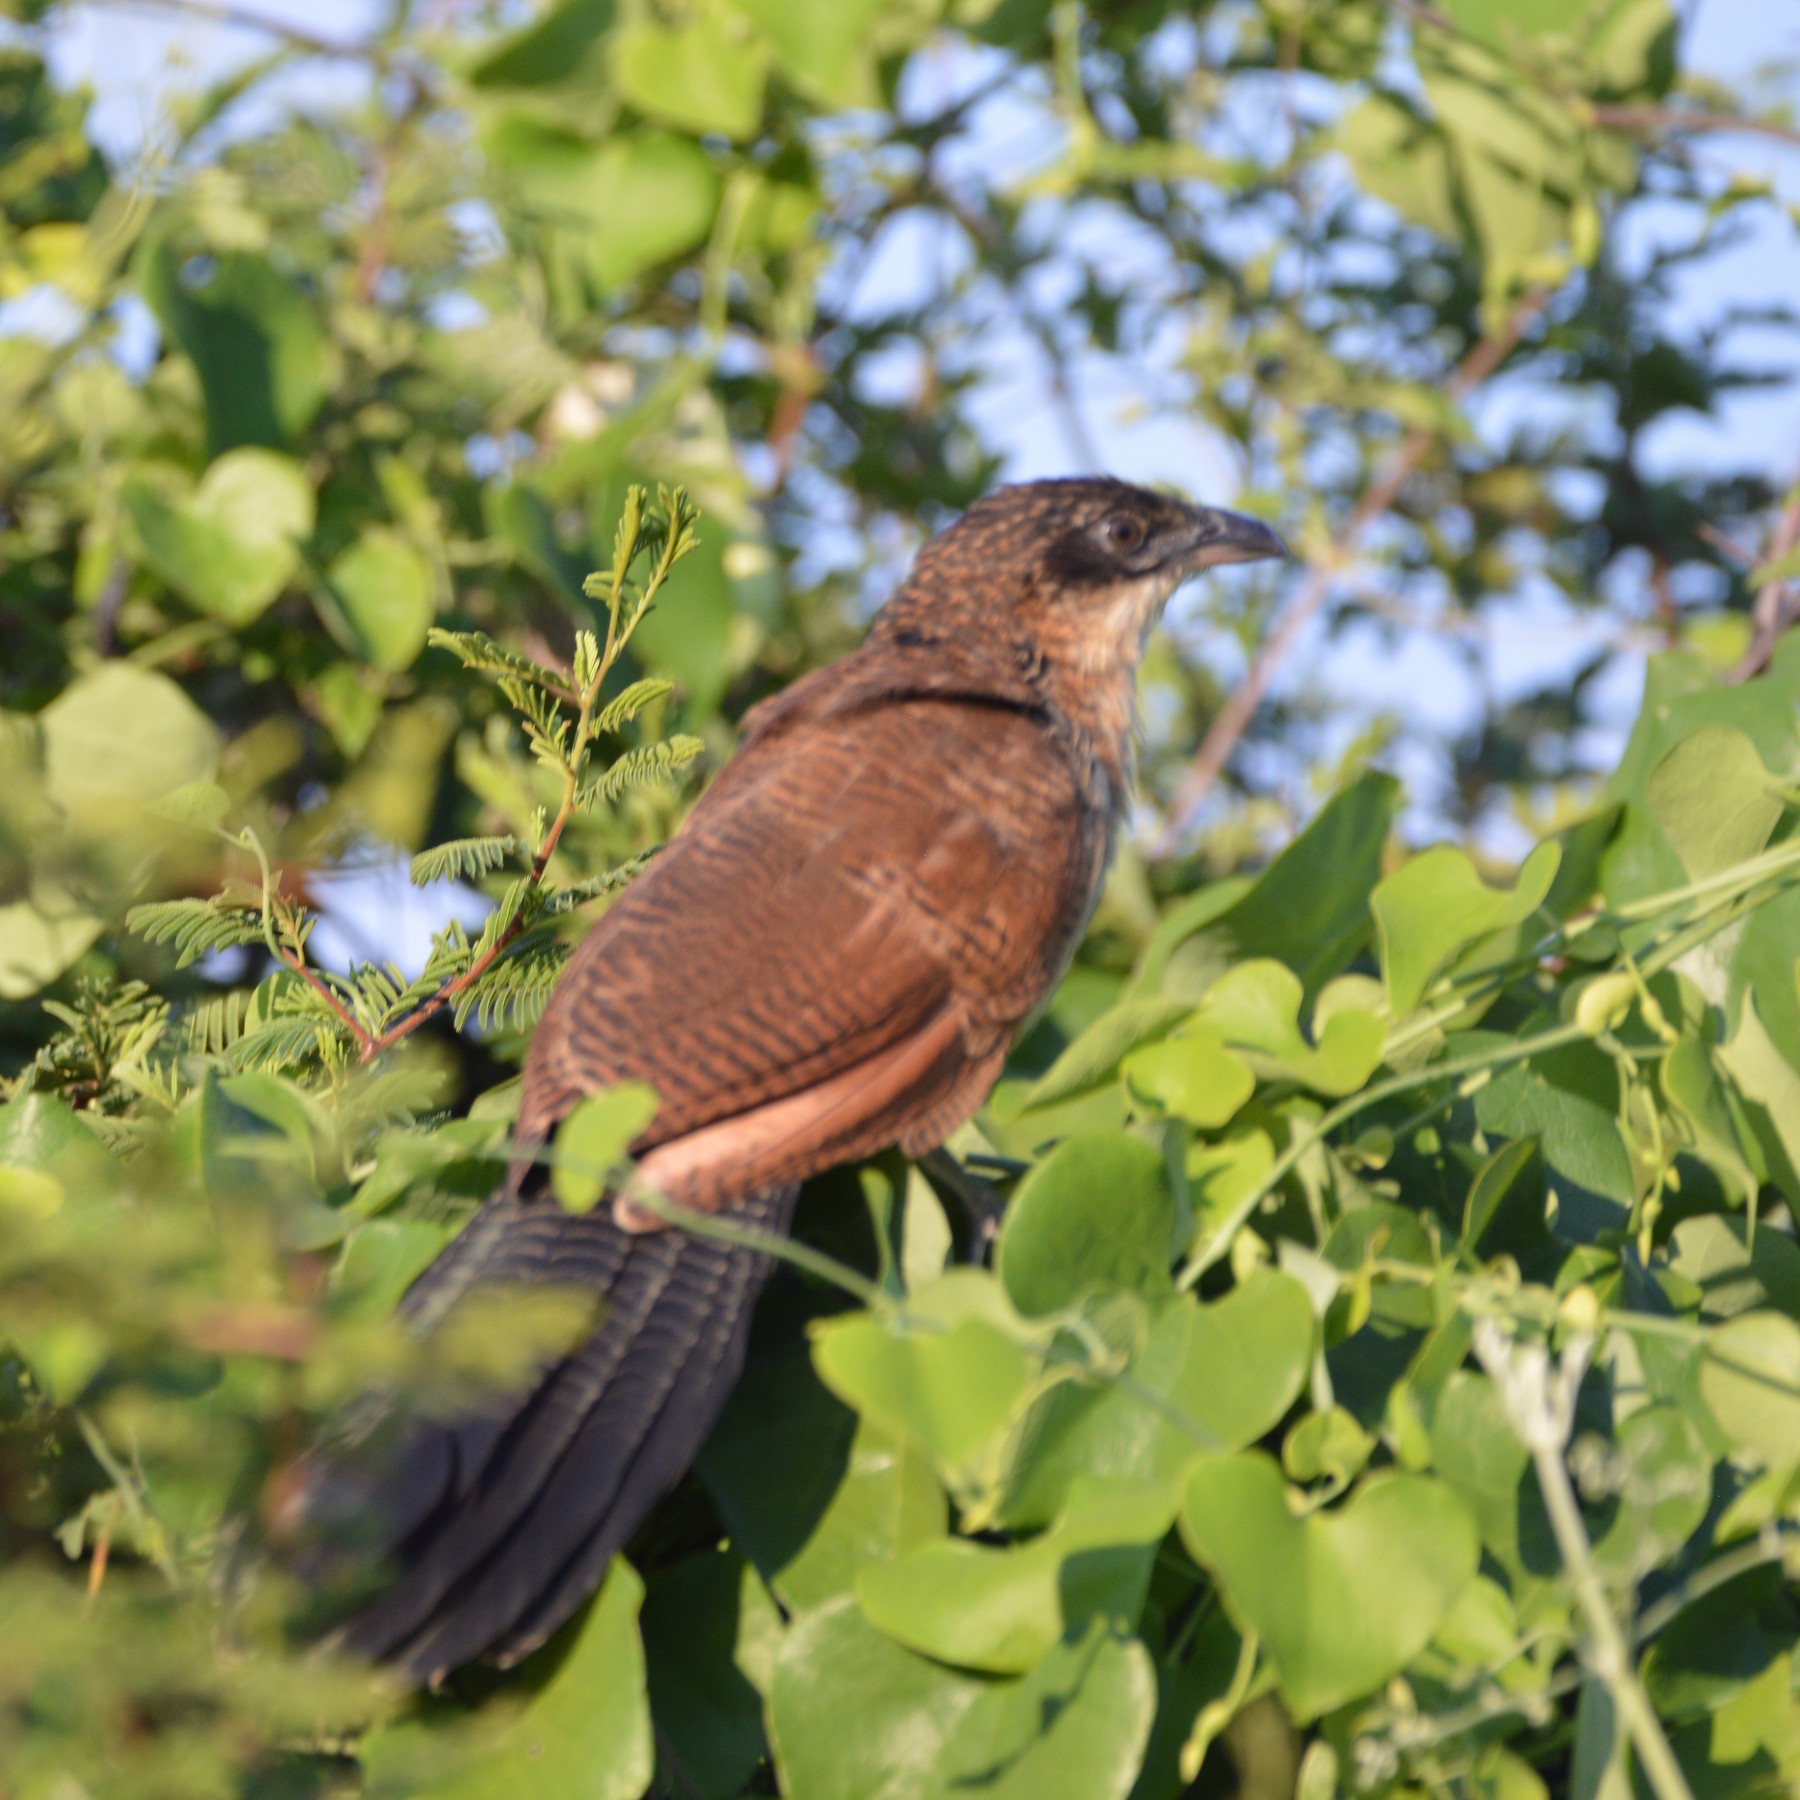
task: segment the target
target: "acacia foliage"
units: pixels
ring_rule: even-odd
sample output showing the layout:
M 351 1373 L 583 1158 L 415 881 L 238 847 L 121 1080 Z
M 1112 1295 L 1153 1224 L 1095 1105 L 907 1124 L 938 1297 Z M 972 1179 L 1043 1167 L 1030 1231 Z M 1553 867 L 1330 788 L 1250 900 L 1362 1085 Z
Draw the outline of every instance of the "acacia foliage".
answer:
M 1184 1790 L 1511 1796 L 1790 1792 L 1800 1770 L 1790 1558 L 1800 1403 L 1800 852 L 1793 828 L 1800 659 L 1783 639 L 1794 544 L 1761 482 L 1681 469 L 1647 450 L 1661 421 L 1734 385 L 1725 308 L 1696 341 L 1671 335 L 1666 283 L 1770 202 L 1703 149 L 1731 99 L 1684 83 L 1664 3 L 1102 7 L 715 0 L 666 9 L 566 0 L 524 23 L 400 13 L 364 44 L 297 35 L 169 120 L 157 167 L 108 169 L 23 18 L 0 66 L 0 286 L 56 325 L 0 332 L 0 977 L 7 1085 L 0 1111 L 0 1769 L 9 1795 L 489 1795 L 527 1779 L 548 1796 L 1174 1795 Z M 1159 857 L 1128 845 L 1090 944 L 957 1153 L 1009 1201 L 991 1269 L 964 1264 L 961 1218 L 920 1173 L 888 1160 L 817 1185 L 801 1216 L 810 1251 L 772 1287 L 745 1383 L 702 1459 L 580 1621 L 524 1670 L 404 1707 L 306 1650 L 307 1600 L 264 1541 L 290 1458 L 338 1403 L 375 1383 L 456 1405 L 563 1341 L 575 1318 L 557 1299 L 464 1311 L 427 1347 L 392 1329 L 393 1300 L 500 1176 L 521 1043 L 572 936 L 681 815 L 685 763 L 726 752 L 741 707 L 840 647 L 910 542 L 994 478 L 976 387 L 999 315 L 1060 370 L 1159 368 L 1170 407 L 1209 426 L 1310 565 L 1292 589 L 1262 570 L 1215 626 L 1253 646 L 1296 588 L 1335 630 L 1437 618 L 1472 634 L 1536 578 L 1581 613 L 1659 635 L 1638 723 L 1616 767 L 1595 776 L 1580 747 L 1603 658 L 1438 749 L 1437 819 L 1477 822 L 1516 802 L 1536 847 L 1504 873 L 1455 841 L 1408 853 L 1378 728 L 1343 758 L 1344 714 L 1301 685 L 1257 713 L 1221 804 Z M 318 955 L 335 870 L 383 845 L 482 891 L 486 923 L 446 928 L 423 974 Z M 1152 651 L 1144 786 L 1167 801 L 1230 664 L 1191 632 Z M 561 1204 L 591 1205 L 645 1098 L 620 1092 L 578 1116 L 556 1184 Z M 369 69 L 366 97 L 334 109 L 234 114 L 265 77 L 326 52 Z M 1473 434 L 1463 401 L 1550 374 L 1596 405 Z M 1705 219 L 1697 244 L 1630 260 L 1640 210 L 1674 199 Z M 864 291 L 860 271 L 910 230 L 944 254 L 910 289 Z M 1298 831 L 1277 798 L 1324 751 Z

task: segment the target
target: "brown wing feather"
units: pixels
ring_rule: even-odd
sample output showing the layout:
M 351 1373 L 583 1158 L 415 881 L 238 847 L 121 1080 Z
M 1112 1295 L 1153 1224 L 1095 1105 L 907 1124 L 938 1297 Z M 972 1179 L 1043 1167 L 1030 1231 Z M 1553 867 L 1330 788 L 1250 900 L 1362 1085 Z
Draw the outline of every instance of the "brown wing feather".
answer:
M 520 1135 L 540 1138 L 582 1095 L 623 1079 L 653 1082 L 662 1108 L 638 1146 L 648 1176 L 688 1203 L 706 1206 L 918 1134 L 925 1122 L 947 1131 L 978 1104 L 1018 1023 L 1051 985 L 1088 905 L 1101 863 L 1074 776 L 1036 718 L 1011 707 L 920 697 L 843 712 L 822 707 L 745 748 L 677 837 L 584 940 L 551 1001 L 528 1062 Z

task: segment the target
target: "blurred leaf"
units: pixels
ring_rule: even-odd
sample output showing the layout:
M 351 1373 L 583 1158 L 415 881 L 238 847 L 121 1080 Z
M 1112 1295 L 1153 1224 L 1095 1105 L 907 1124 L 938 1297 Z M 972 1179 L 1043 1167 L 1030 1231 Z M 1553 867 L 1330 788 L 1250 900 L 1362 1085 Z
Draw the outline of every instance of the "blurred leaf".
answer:
M 655 1088 L 645 1082 L 625 1082 L 585 1099 L 566 1116 L 556 1132 L 552 1187 L 559 1202 L 570 1212 L 581 1213 L 591 1210 L 609 1188 L 613 1172 L 623 1164 L 629 1147 L 653 1121 L 660 1104 Z
M 195 364 L 204 397 L 208 462 L 241 446 L 283 447 L 308 425 L 326 396 L 331 376 L 327 339 L 314 312 L 292 278 L 286 278 L 263 256 L 238 251 L 217 257 L 203 274 L 180 260 L 170 240 L 153 241 L 143 260 L 143 293 L 164 330 Z M 267 533 L 252 511 L 239 519 L 245 539 L 263 538 Z
M 626 98 L 643 113 L 697 133 L 717 132 L 735 140 L 750 136 L 760 120 L 768 51 L 743 14 L 721 0 L 696 0 L 681 24 L 670 27 L 642 18 L 626 25 L 615 38 L 612 53 L 614 76 Z
M 435 580 L 429 565 L 404 536 L 388 527 L 369 527 L 331 563 L 326 579 L 355 635 L 357 650 L 364 660 L 385 671 L 398 672 L 407 669 L 422 650 L 435 613 Z
M 271 605 L 298 566 L 301 543 L 314 529 L 314 497 L 300 468 L 288 459 L 260 449 L 232 449 L 210 465 L 191 497 L 170 498 L 143 478 L 128 480 L 121 494 L 150 568 L 194 606 L 235 628 L 251 623 Z

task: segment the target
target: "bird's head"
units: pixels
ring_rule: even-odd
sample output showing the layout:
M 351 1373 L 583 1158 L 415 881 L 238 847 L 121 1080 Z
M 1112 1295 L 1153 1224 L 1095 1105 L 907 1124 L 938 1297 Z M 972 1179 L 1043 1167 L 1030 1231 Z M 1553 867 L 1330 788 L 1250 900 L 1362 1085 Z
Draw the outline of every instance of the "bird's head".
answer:
M 1110 478 L 1075 478 L 1005 486 L 978 501 L 962 518 L 927 544 L 892 610 L 896 620 L 988 630 L 1029 647 L 1051 676 L 1092 682 L 1108 675 L 1130 682 L 1141 657 L 1145 636 L 1170 594 L 1190 576 L 1219 565 L 1283 556 L 1286 548 L 1269 526 L 1242 514 L 1200 506 Z

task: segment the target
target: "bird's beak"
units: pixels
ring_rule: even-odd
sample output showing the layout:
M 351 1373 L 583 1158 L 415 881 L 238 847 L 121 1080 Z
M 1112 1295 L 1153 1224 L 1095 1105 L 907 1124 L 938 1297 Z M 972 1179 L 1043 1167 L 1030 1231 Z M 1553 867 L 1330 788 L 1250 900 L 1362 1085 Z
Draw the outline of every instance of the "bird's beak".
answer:
M 1221 509 L 1196 507 L 1189 509 L 1193 521 L 1191 541 L 1181 558 L 1184 571 L 1189 574 L 1219 565 L 1285 557 L 1289 554 L 1281 538 L 1268 526 L 1255 518 Z

